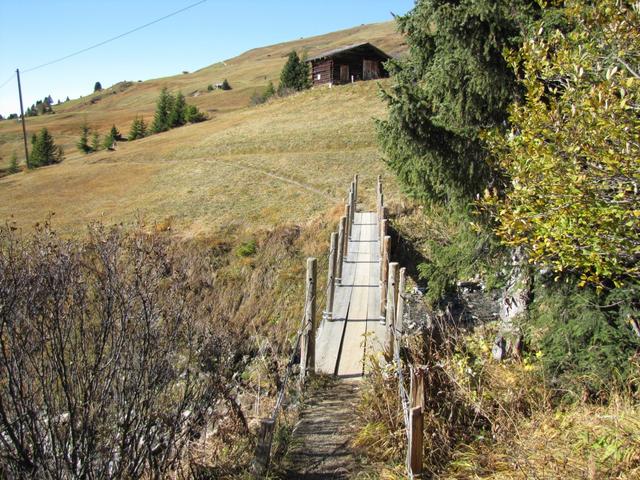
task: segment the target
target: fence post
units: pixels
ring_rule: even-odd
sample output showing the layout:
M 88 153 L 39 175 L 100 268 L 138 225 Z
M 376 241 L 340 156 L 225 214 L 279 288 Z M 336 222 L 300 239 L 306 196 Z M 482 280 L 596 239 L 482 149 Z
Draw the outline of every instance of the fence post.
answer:
M 381 287 L 380 298 L 381 302 L 380 307 L 380 322 L 385 325 L 386 321 L 386 315 L 388 279 L 388 272 L 391 240 L 391 236 L 385 236 L 383 244 L 383 253 L 381 257 Z
M 273 433 L 275 424 L 274 420 L 270 418 L 266 418 L 261 420 L 260 428 L 257 440 L 253 468 L 254 478 L 261 479 L 265 477 L 269 467 Z
M 341 284 L 342 278 L 342 274 L 344 254 L 344 242 L 346 222 L 346 217 L 342 216 L 340 220 L 338 238 L 337 248 L 336 265 L 335 280 L 338 285 Z
M 344 243 L 343 254 L 345 261 L 348 257 L 348 242 L 351 234 L 350 213 L 350 207 L 348 203 L 345 206 L 345 216 L 346 222 L 344 236 Z
M 395 320 L 395 344 L 396 352 L 400 353 L 401 339 L 404 332 L 404 325 L 403 321 L 404 313 L 404 294 L 406 287 L 406 268 L 400 268 L 399 275 L 397 301 Z
M 338 234 L 334 232 L 331 235 L 327 282 L 326 303 L 326 308 L 324 314 L 324 320 L 332 320 L 333 308 L 334 300 L 335 282 L 336 260 L 337 256 Z
M 352 183 L 350 198 L 350 217 L 351 215 L 350 222 L 351 226 L 350 231 L 350 237 L 352 237 L 353 231 L 353 225 L 355 217 L 356 209 L 357 209 L 356 205 L 355 192 L 355 185 L 356 184 Z
M 358 174 L 355 174 L 354 177 L 354 205 L 357 205 L 358 201 L 358 192 L 359 182 L 359 178 Z
M 410 475 L 414 478 L 422 474 L 423 464 L 423 408 L 419 406 L 411 409 L 409 419 L 409 440 L 407 464 Z
M 391 262 L 388 267 L 387 294 L 386 320 L 385 353 L 390 361 L 394 354 L 395 334 L 397 289 L 398 285 L 398 270 L 399 264 L 396 262 Z
M 317 261 L 315 258 L 307 258 L 306 284 L 305 313 L 300 345 L 301 350 L 300 363 L 300 381 L 303 385 L 308 371 L 315 371 L 315 321 L 316 299 L 316 283 Z
M 421 407 L 424 411 L 426 407 L 424 391 L 424 376 L 425 372 L 423 368 L 411 366 L 410 369 L 410 404 L 412 408 L 417 407 Z
M 380 233 L 379 231 L 380 239 L 380 253 L 382 256 L 383 252 L 383 249 L 384 239 L 387 235 L 388 225 L 388 221 L 384 216 L 380 223 Z M 386 209 L 387 208 L 383 207 L 382 206 L 383 216 Z

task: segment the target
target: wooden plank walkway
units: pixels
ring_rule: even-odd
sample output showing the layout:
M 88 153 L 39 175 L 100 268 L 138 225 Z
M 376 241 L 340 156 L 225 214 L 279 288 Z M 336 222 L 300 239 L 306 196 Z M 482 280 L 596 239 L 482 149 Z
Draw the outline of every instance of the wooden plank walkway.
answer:
M 366 358 L 382 352 L 385 328 L 380 321 L 380 255 L 379 230 L 376 212 L 361 212 L 354 214 L 352 233 L 348 243 L 348 253 L 344 260 L 341 282 L 336 285 L 333 315 L 332 319 L 324 319 L 317 330 L 315 363 L 317 372 L 331 374 L 343 378 L 360 378 L 365 370 Z

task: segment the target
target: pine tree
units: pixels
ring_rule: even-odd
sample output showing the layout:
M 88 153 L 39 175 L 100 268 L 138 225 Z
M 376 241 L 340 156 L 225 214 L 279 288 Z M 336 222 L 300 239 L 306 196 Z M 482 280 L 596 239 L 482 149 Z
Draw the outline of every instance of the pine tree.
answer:
M 101 145 L 100 142 L 100 136 L 98 132 L 94 132 L 92 135 L 91 148 L 93 152 L 95 152 L 99 150 Z
M 296 52 L 292 51 L 289 56 L 287 61 L 281 72 L 279 90 L 280 94 L 290 90 L 299 91 L 310 88 L 310 79 L 309 66 L 306 62 L 302 61 Z
M 391 61 L 389 67 L 394 79 L 394 85 L 384 93 L 389 107 L 389 119 L 379 123 L 379 139 L 389 164 L 411 195 L 423 200 L 450 202 L 458 200 L 466 203 L 493 181 L 496 176 L 487 163 L 487 154 L 480 137 L 482 130 L 503 124 L 507 119 L 507 107 L 520 91 L 514 74 L 503 57 L 503 50 L 518 47 L 523 30 L 535 15 L 537 4 L 530 0 L 418 0 L 414 9 L 398 20 L 400 29 L 405 35 L 410 48 L 408 55 L 402 59 Z
M 223 90 L 227 91 L 232 89 L 232 88 L 229 83 L 227 79 L 225 78 L 222 83 L 220 88 Z
M 183 126 L 186 122 L 185 118 L 186 110 L 186 103 L 184 95 L 179 91 L 174 100 L 171 111 L 169 117 L 169 127 L 172 128 Z
M 79 140 L 76 145 L 78 149 L 82 152 L 86 154 L 90 153 L 92 150 L 89 144 L 89 133 L 90 129 L 86 123 L 84 123 L 81 128 L 81 136 Z
M 94 92 L 97 92 L 102 90 L 102 86 L 100 82 L 98 80 L 94 85 Z
M 15 151 L 13 151 L 10 162 L 8 170 L 9 175 L 10 174 L 14 174 L 19 172 L 20 170 L 18 163 L 17 156 Z
M 109 136 L 113 138 L 113 140 L 118 141 L 122 140 L 122 136 L 118 129 L 117 129 L 115 125 L 112 125 L 109 135 Z
M 274 96 L 276 93 L 275 87 L 272 81 L 270 81 L 265 90 L 263 94 L 263 97 L 265 101 Z
M 132 123 L 128 137 L 128 141 L 132 141 L 140 138 L 144 138 L 147 134 L 147 127 L 144 121 L 144 117 L 138 117 L 136 116 Z
M 151 128 L 153 133 L 158 133 L 166 131 L 170 128 L 169 118 L 174 105 L 174 98 L 168 91 L 166 87 L 162 89 L 156 105 L 156 110 Z
M 35 138 L 30 157 L 30 164 L 32 167 L 36 167 L 48 165 L 62 161 L 64 155 L 61 147 L 55 145 L 54 140 L 46 128 L 43 128 Z

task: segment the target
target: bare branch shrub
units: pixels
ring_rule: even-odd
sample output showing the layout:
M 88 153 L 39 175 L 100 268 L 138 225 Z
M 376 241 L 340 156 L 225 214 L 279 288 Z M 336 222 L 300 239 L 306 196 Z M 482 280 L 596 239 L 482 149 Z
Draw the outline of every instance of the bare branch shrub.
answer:
M 29 239 L 20 239 L 11 227 L 0 228 L 0 476 L 54 479 L 69 478 L 161 478 L 177 467 L 190 440 L 196 438 L 211 416 L 217 401 L 226 402 L 247 427 L 241 411 L 230 392 L 233 369 L 228 368 L 233 343 L 226 334 L 213 330 L 201 319 L 207 316 L 193 299 L 187 271 L 188 262 L 178 261 L 165 240 L 139 232 L 126 234 L 119 228 L 107 229 L 98 225 L 91 227 L 88 239 L 82 242 L 62 240 L 45 224 Z

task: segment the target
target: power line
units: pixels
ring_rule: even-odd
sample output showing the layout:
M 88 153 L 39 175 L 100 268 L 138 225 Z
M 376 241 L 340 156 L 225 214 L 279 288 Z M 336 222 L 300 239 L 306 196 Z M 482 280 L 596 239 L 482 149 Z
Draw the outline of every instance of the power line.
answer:
M 0 89 L 1 89 L 5 86 L 14 78 L 14 74 L 12 73 L 7 80 L 0 85 Z
M 138 31 L 188 10 L 208 1 L 206 0 L 201 0 L 197 2 L 155 20 L 121 34 L 85 48 L 65 56 L 42 64 L 22 71 L 22 73 L 27 73 L 62 61 L 101 46 Z

